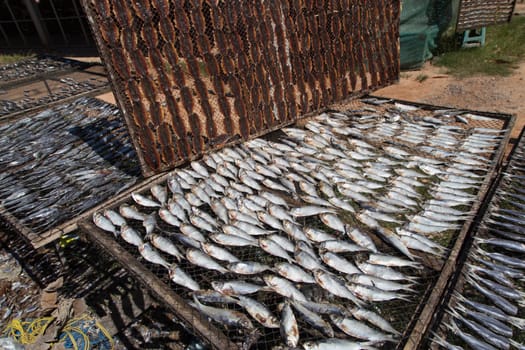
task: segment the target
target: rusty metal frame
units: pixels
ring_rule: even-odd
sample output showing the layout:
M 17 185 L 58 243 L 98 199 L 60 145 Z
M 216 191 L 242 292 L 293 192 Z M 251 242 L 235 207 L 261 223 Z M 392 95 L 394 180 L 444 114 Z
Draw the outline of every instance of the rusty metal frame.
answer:
M 353 95 L 391 84 L 399 78 L 399 0 L 368 1 L 364 0 L 276 1 L 199 1 L 150 0 L 138 2 L 127 0 L 82 0 L 102 58 L 107 67 L 117 101 L 124 114 L 145 176 L 167 170 L 228 143 L 249 139 L 293 122 L 299 117 L 319 110 Z
M 460 33 L 466 30 L 472 30 L 491 25 L 509 22 L 512 18 L 516 2 L 516 0 L 460 0 L 456 26 L 456 31 Z

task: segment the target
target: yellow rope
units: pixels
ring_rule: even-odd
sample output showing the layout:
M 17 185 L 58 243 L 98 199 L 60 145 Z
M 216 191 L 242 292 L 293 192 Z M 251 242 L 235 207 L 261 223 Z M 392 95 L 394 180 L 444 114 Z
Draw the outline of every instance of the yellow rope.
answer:
M 17 319 L 13 319 L 4 330 L 5 335 L 14 339 L 19 343 L 25 345 L 35 343 L 38 337 L 42 335 L 51 322 L 56 318 L 52 317 L 43 317 L 28 321 L 21 321 Z M 112 338 L 108 331 L 98 321 L 86 314 L 76 318 L 69 320 L 67 324 L 63 327 L 62 331 L 71 342 L 73 346 L 74 350 L 89 350 L 91 345 L 90 338 L 77 324 L 78 322 L 87 321 L 87 322 L 94 321 L 96 326 L 110 343 L 110 349 L 113 349 L 114 343 Z M 84 347 L 81 349 L 75 338 L 74 333 L 79 334 L 82 338 Z
M 19 343 L 24 345 L 28 344 L 32 344 L 36 341 L 39 336 L 43 334 L 48 326 L 54 319 L 54 317 L 45 317 L 27 321 L 21 321 L 17 319 L 14 319 L 9 323 L 4 331 L 8 336 L 14 339 Z

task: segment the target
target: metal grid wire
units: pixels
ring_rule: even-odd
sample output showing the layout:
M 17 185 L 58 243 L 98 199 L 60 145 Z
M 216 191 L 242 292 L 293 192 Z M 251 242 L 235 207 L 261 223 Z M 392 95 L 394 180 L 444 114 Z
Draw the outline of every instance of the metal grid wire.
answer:
M 515 5 L 516 0 L 461 0 L 456 29 L 457 32 L 462 32 L 466 30 L 472 30 L 491 25 L 509 22 L 511 20 Z
M 525 195 L 523 195 L 523 180 L 525 176 L 525 135 L 523 130 L 508 163 L 502 174 L 477 228 L 474 232 L 471 245 L 465 249 L 463 260 L 458 272 L 456 283 L 450 290 L 449 298 L 444 302 L 440 317 L 435 320 L 433 336 L 429 337 L 428 345 L 436 349 L 443 340 L 456 345 L 468 346 L 457 332 L 448 328 L 453 320 L 462 331 L 486 342 L 483 337 L 476 333 L 459 319 L 451 314 L 451 310 L 458 312 L 458 304 L 462 305 L 473 311 L 482 311 L 467 303 L 471 301 L 497 307 L 493 300 L 485 296 L 469 282 L 468 277 L 473 275 L 472 266 L 486 268 L 490 270 L 491 266 L 483 263 L 494 263 L 502 269 L 508 268 L 509 271 L 522 272 L 522 269 L 506 264 L 502 261 L 493 260 L 488 254 L 502 254 L 511 258 L 523 259 L 523 253 L 484 243 L 478 239 L 499 239 L 513 241 L 512 234 L 522 235 L 511 227 L 498 226 L 498 224 L 512 224 L 512 218 L 523 219 L 525 212 Z M 523 325 L 519 327 L 509 322 L 510 314 L 504 319 L 499 319 L 512 328 L 512 337 L 504 336 L 522 345 L 525 340 Z M 513 291 L 525 292 L 522 280 L 516 280 L 516 276 L 508 275 L 507 279 L 513 283 Z M 519 303 L 515 305 L 518 311 L 515 317 L 525 319 L 525 309 Z M 507 219 L 499 219 L 496 215 L 506 213 L 499 210 L 512 210 Z M 475 319 L 459 311 L 460 315 L 470 321 L 479 322 L 479 319 Z M 497 277 L 504 270 L 492 270 Z M 523 224 L 517 223 L 518 230 L 523 228 Z M 485 289 L 492 290 L 486 286 L 480 283 Z M 521 245 L 520 241 L 515 241 L 516 245 Z M 491 278 L 491 276 L 483 274 L 481 276 Z M 482 252 L 477 252 L 477 248 L 481 248 Z M 514 300 L 506 299 L 512 304 Z M 498 233 L 494 230 L 504 230 Z M 481 326 L 488 327 L 485 323 Z M 483 252 L 487 252 L 486 256 Z
M 65 71 L 62 75 L 60 71 L 54 72 L 58 76 L 45 75 L 23 82 L 14 86 L 7 86 L 0 93 L 0 121 L 12 120 L 24 114 L 38 111 L 61 103 L 65 103 L 74 99 L 85 96 L 90 96 L 102 93 L 110 89 L 108 81 L 104 75 L 102 67 L 98 66 L 88 70 Z
M 373 1 L 353 0 L 307 2 L 223 1 L 216 2 L 202 1 L 97 1 L 83 0 L 83 5 L 88 16 L 100 51 L 110 75 L 115 93 L 131 131 L 145 176 L 166 170 L 228 143 L 260 135 L 292 122 L 302 116 L 359 93 L 390 84 L 398 78 L 399 70 L 398 58 L 399 0 Z
M 335 112 L 348 118 L 354 127 L 366 125 L 367 121 L 373 125 L 363 130 L 359 138 L 373 145 L 380 156 L 395 160 L 391 155 L 382 150 L 389 145 L 399 147 L 411 155 L 420 155 L 439 160 L 421 147 L 432 140 L 433 131 L 416 147 L 412 144 L 405 143 L 402 137 L 373 136 L 387 125 L 425 125 L 433 130 L 423 118 L 438 118 L 443 124 L 462 126 L 458 130 L 463 130 L 458 137 L 458 144 L 451 148 L 453 152 L 458 152 L 461 144 L 471 135 L 476 133 L 476 129 L 470 127 L 470 122 L 474 121 L 479 124 L 483 117 L 488 122 L 490 118 L 477 116 L 464 116 L 460 119 L 468 124 L 457 123 L 459 118 L 453 116 L 453 109 L 437 117 L 435 111 L 419 108 L 409 111 L 404 111 L 403 106 L 372 98 L 364 101 L 373 104 L 365 104 L 361 102 L 351 102 L 351 110 Z M 426 266 L 422 269 L 400 268 L 403 273 L 417 278 L 418 284 L 414 286 L 414 292 L 408 294 L 409 300 L 371 303 L 367 307 L 388 320 L 403 335 L 396 344 L 384 344 L 384 349 L 401 347 L 408 338 L 411 328 L 417 321 L 417 316 L 433 288 L 443 263 L 439 258 L 429 254 L 419 253 L 418 255 Z M 232 341 L 246 348 L 269 349 L 282 345 L 282 339 L 278 329 L 269 329 L 258 326 L 255 332 L 249 332 L 237 329 L 229 329 L 217 324 Z M 264 286 L 261 273 L 251 277 L 241 276 L 231 273 L 223 274 L 194 265 L 185 259 L 177 265 L 187 273 L 204 289 L 211 289 L 211 281 L 220 281 L 232 279 L 240 279 Z M 117 242 L 164 282 L 185 299 L 191 301 L 190 291 L 170 281 L 166 268 L 147 262 L 139 253 L 137 248 L 125 242 L 120 238 L 116 238 Z M 271 265 L 282 260 L 266 253 L 257 247 L 230 247 L 230 251 L 242 261 L 255 261 Z M 315 285 L 300 285 L 302 292 L 309 298 L 316 301 L 326 301 L 348 306 L 349 302 L 327 292 Z M 378 239 L 367 227 L 348 212 L 340 212 L 339 217 L 353 227 L 358 227 L 373 236 L 377 245 L 382 253 L 401 257 L 400 253 Z M 259 291 L 253 297 L 267 306 L 275 315 L 279 315 L 278 306 L 285 298 L 273 292 Z M 322 334 L 298 317 L 301 342 L 323 338 Z M 452 246 L 459 230 L 449 230 L 430 237 L 447 248 Z M 154 232 L 173 238 L 173 242 L 177 242 L 173 236 L 179 230 L 157 218 L 157 226 Z M 316 217 L 297 220 L 300 225 L 320 228 L 337 236 L 337 232 L 329 228 Z M 269 142 L 284 142 L 294 138 L 279 132 L 268 135 Z M 293 206 L 298 206 L 306 204 L 301 200 L 291 198 L 278 191 L 272 191 Z M 498 140 L 492 149 L 487 149 L 485 153 L 486 159 L 494 161 L 500 145 Z M 371 206 L 392 186 L 388 184 L 376 193 L 367 205 Z M 143 235 L 144 229 L 140 221 L 127 219 L 128 224 Z M 355 253 L 340 253 L 341 256 L 349 260 L 359 260 L 361 255 L 366 258 L 367 254 Z M 208 305 L 242 311 L 238 305 L 207 303 Z M 388 228 L 403 227 L 410 221 L 402 215 L 394 215 L 402 222 Z M 429 188 L 440 181 L 437 177 L 431 177 L 425 182 L 425 187 Z M 353 138 L 340 137 L 332 139 L 333 144 L 344 144 Z M 166 179 L 183 170 L 178 169 L 157 182 L 157 185 L 166 186 Z M 156 210 L 140 207 L 142 214 L 155 215 Z M 479 199 L 484 195 L 479 186 L 471 191 Z M 216 216 L 207 204 L 199 207 L 209 215 Z M 424 203 L 433 197 L 425 189 L 422 193 Z M 485 171 L 479 171 L 479 175 L 485 176 L 484 182 L 488 182 L 489 174 Z M 313 122 L 323 120 L 329 113 L 313 118 Z M 336 337 L 348 337 L 335 328 Z M 162 255 L 171 263 L 176 261 L 168 255 Z M 354 203 L 356 210 L 362 210 L 364 206 Z M 141 194 L 149 195 L 150 190 L 146 189 Z M 112 208 L 119 210 L 121 202 Z M 130 197 L 125 203 L 134 204 Z M 463 208 L 466 212 L 471 209 L 468 205 Z M 240 150 L 247 150 L 246 146 L 241 146 Z M 306 121 L 306 127 L 313 126 Z M 178 245 L 180 249 L 184 250 L 183 245 Z M 500 126 L 506 126 L 503 121 Z M 463 225 L 470 225 L 462 221 Z M 335 163 L 329 163 L 333 167 Z
M 0 177 L 0 203 L 1 215 L 9 222 L 23 227 L 36 237 L 50 229 L 80 214 L 134 184 L 140 176 L 139 166 L 125 126 L 116 107 L 94 98 L 81 98 L 71 103 L 43 111 L 36 115 L 24 118 L 12 123 L 0 126 L 0 166 L 2 170 Z

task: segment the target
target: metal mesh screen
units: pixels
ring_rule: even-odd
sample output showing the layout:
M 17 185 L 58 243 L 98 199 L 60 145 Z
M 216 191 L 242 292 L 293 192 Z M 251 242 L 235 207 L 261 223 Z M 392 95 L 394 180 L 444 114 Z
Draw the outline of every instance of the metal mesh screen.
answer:
M 99 49 L 108 69 L 116 95 L 134 139 L 145 175 L 165 170 L 225 144 L 256 136 L 291 122 L 297 118 L 360 92 L 386 85 L 397 79 L 399 71 L 398 58 L 399 0 L 367 1 L 362 0 L 269 2 L 261 1 L 182 1 L 154 0 L 134 2 L 124 0 L 110 1 L 83 0 Z
M 515 5 L 516 0 L 493 0 L 489 1 L 485 0 L 462 0 L 460 4 L 457 26 L 457 31 L 460 32 L 471 29 L 475 29 L 494 24 L 503 23 L 510 21 Z

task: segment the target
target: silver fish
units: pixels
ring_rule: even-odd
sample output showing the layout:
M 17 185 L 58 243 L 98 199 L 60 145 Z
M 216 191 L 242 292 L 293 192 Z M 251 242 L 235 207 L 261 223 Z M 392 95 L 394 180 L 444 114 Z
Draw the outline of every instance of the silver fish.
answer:
M 132 219 L 140 221 L 144 220 L 145 216 L 143 213 L 139 212 L 137 208 L 135 206 L 131 206 L 123 204 L 119 208 L 119 213 L 124 217 L 128 219 Z
M 117 229 L 116 228 L 110 220 L 100 213 L 96 211 L 93 215 L 93 221 L 97 227 L 98 227 L 105 231 L 113 233 L 116 237 L 117 233 Z
M 104 216 L 109 219 L 114 226 L 119 226 L 119 227 L 126 223 L 125 219 L 118 213 L 110 209 L 106 209 L 103 213 Z
M 368 326 L 363 323 L 356 320 L 336 315 L 332 315 L 331 318 L 332 322 L 345 333 L 355 338 L 369 341 L 378 342 L 383 342 L 387 341 L 391 342 L 395 342 L 395 339 L 391 335 L 380 332 Z
M 285 344 L 290 347 L 295 348 L 299 341 L 299 330 L 298 325 L 292 310 L 288 303 L 284 303 L 281 310 L 281 324 L 280 329 L 281 335 L 285 341 Z
M 157 264 L 158 264 L 167 268 L 169 268 L 170 264 L 148 243 L 144 243 L 139 246 L 139 251 L 142 256 L 146 260 L 152 263 Z
M 171 213 L 168 209 L 164 208 L 160 208 L 158 212 L 160 218 L 166 223 L 172 226 L 178 227 L 181 225 L 181 221 Z
M 161 205 L 162 206 L 167 203 L 168 196 L 167 191 L 165 187 L 157 184 L 157 185 L 152 186 L 150 190 L 153 196 Z
M 337 255 L 337 254 L 330 252 L 325 252 L 321 254 L 321 259 L 327 266 L 331 267 L 337 271 L 351 275 L 352 274 L 358 274 L 362 272 L 350 261 Z
M 152 199 L 138 193 L 132 193 L 131 195 L 134 201 L 138 204 L 144 207 L 159 207 L 162 205 L 161 204 L 153 200 Z
M 271 269 L 271 267 L 267 265 L 254 261 L 236 261 L 238 262 L 233 262 L 227 265 L 228 270 L 235 273 L 245 275 L 251 275 L 260 273 Z
M 198 230 L 193 226 L 189 224 L 181 224 L 179 228 L 182 234 L 195 240 L 199 242 L 206 242 L 206 237 Z
M 306 350 L 374 350 L 378 349 L 369 345 L 344 339 L 333 338 L 331 339 L 326 339 L 319 341 L 308 341 L 303 343 L 303 348 Z
M 239 280 L 231 280 L 229 281 L 212 281 L 211 284 L 213 289 L 223 294 L 228 295 L 236 296 L 237 295 L 241 295 L 252 294 L 264 289 L 267 287 Z
M 295 250 L 295 245 L 287 238 L 283 236 L 277 234 L 273 234 L 267 237 L 268 238 L 272 240 L 278 244 L 284 249 L 289 252 L 294 252 Z
M 312 216 L 324 213 L 335 213 L 335 209 L 320 206 L 316 206 L 310 205 L 311 206 L 306 206 L 293 208 L 290 212 L 293 217 L 299 217 Z M 289 220 L 292 221 L 294 220 Z
M 304 233 L 309 240 L 314 242 L 319 243 L 326 241 L 336 241 L 337 237 L 333 235 L 327 233 L 321 230 L 312 228 L 313 227 L 306 227 L 303 229 Z
M 226 273 L 229 271 L 222 266 L 213 259 L 206 254 L 199 250 L 190 248 L 186 252 L 186 257 L 189 261 L 195 265 L 211 270 L 215 270 L 221 273 Z
M 239 261 L 240 260 L 226 249 L 210 243 L 205 242 L 201 242 L 200 244 L 201 248 L 205 253 L 214 258 L 218 260 L 234 263 Z
M 156 218 L 155 213 L 151 213 L 151 214 L 146 216 L 142 223 L 143 227 L 145 228 L 146 234 L 147 235 L 151 234 L 157 225 L 157 221 Z
M 143 243 L 142 239 L 138 233 L 132 228 L 125 224 L 121 226 L 120 231 L 120 237 L 121 237 L 127 242 L 138 247 L 142 245 Z
M 310 310 L 301 303 L 296 301 L 292 301 L 291 303 L 294 308 L 308 324 L 319 330 L 329 337 L 334 337 L 334 332 L 332 328 L 328 322 L 327 322 L 321 317 L 316 313 Z
M 371 324 L 379 328 L 384 331 L 399 337 L 402 334 L 395 329 L 394 329 L 389 322 L 377 314 L 369 310 L 364 309 L 360 308 L 353 308 L 349 311 L 351 311 L 352 316 L 357 319 L 362 321 L 366 321 Z
M 206 306 L 200 303 L 196 297 L 194 297 L 194 302 L 190 304 L 204 314 L 220 324 L 247 329 L 252 329 L 255 328 L 247 316 L 237 311 L 225 309 Z
M 283 231 L 284 229 L 282 225 L 279 220 L 268 213 L 264 212 L 257 212 L 257 217 L 258 217 L 260 221 L 277 230 L 279 230 Z
M 374 242 L 373 241 L 370 237 L 363 233 L 358 229 L 357 228 L 353 229 L 349 226 L 347 226 L 346 229 L 346 233 L 350 239 L 358 245 L 369 250 L 373 252 L 378 252 L 377 247 L 376 247 Z
M 368 250 L 368 249 L 352 243 L 342 240 L 325 240 L 320 243 L 318 247 L 320 252 L 329 251 L 334 253 L 363 252 Z
M 328 272 L 318 269 L 313 271 L 315 280 L 319 286 L 337 296 L 347 299 L 351 301 L 358 306 L 362 306 L 362 302 L 345 286 L 344 282 L 339 279 L 334 275 Z
M 219 244 L 227 246 L 258 246 L 258 244 L 257 240 L 250 240 L 234 235 L 217 233 L 219 234 L 213 234 L 209 236 L 213 241 Z
M 237 298 L 237 304 L 244 308 L 248 313 L 251 316 L 257 321 L 265 327 L 270 328 L 279 328 L 280 326 L 278 318 L 274 316 L 268 308 L 264 305 L 251 298 L 240 295 Z
M 360 299 L 369 302 L 380 302 L 394 300 L 399 299 L 407 301 L 410 301 L 405 295 L 390 291 L 385 291 L 374 286 L 370 286 L 348 283 L 344 285 L 354 294 Z
M 269 287 L 274 291 L 279 294 L 292 299 L 300 301 L 305 301 L 307 300 L 303 293 L 298 290 L 294 285 L 294 284 L 287 280 L 273 275 L 266 275 L 263 278 L 268 287 Z
M 294 282 L 299 283 L 315 283 L 315 280 L 312 275 L 311 275 L 302 269 L 298 266 L 293 264 L 282 262 L 284 263 L 277 263 L 275 266 L 275 271 L 284 277 Z
M 345 233 L 345 225 L 336 215 L 329 213 L 324 213 L 319 215 L 320 218 L 323 223 L 330 228 L 342 233 Z
M 286 250 L 279 245 L 279 244 L 272 240 L 267 238 L 259 238 L 258 242 L 260 247 L 269 254 L 275 256 L 282 258 L 288 261 L 288 262 L 292 262 L 294 261 L 292 257 L 288 254 Z
M 150 242 L 151 240 L 152 245 L 161 251 L 166 253 L 177 258 L 178 262 L 179 261 L 184 258 L 184 256 L 171 240 L 163 236 L 161 236 L 156 234 L 152 234 L 149 236 Z
M 197 291 L 201 289 L 197 282 L 192 279 L 186 272 L 179 267 L 175 265 L 171 265 L 168 270 L 170 279 L 176 284 L 187 288 L 193 291 Z

